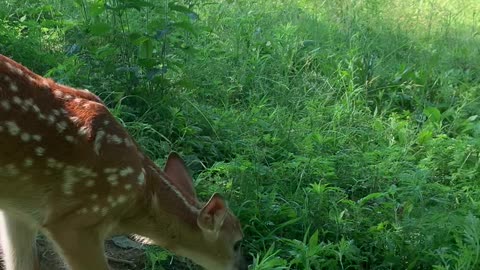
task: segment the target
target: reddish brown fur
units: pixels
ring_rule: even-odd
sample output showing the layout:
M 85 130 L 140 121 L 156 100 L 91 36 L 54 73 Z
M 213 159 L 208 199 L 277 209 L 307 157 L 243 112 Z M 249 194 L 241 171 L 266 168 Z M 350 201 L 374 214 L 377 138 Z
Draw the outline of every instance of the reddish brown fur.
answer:
M 143 162 L 139 157 L 140 152 L 137 146 L 127 147 L 123 144 L 119 145 L 111 144 L 98 155 L 94 152 L 93 142 L 97 131 L 101 127 L 107 133 L 115 134 L 121 137 L 131 139 L 124 129 L 109 112 L 97 97 L 91 93 L 56 84 L 52 80 L 48 80 L 48 88 L 40 82 L 45 79 L 34 74 L 29 70 L 5 57 L 0 55 L 0 74 L 5 74 L 11 77 L 18 85 L 19 90 L 16 95 L 23 99 L 32 98 L 41 111 L 51 111 L 55 109 L 64 109 L 68 112 L 68 116 L 75 116 L 80 120 L 76 123 L 68 121 L 68 128 L 60 135 L 53 125 L 46 125 L 39 121 L 19 121 L 18 125 L 32 133 L 42 136 L 42 140 L 37 146 L 45 145 L 53 148 L 46 149 L 45 157 L 53 158 L 62 161 L 67 164 L 92 168 L 99 176 L 98 181 L 102 179 L 103 174 L 102 170 L 107 167 L 122 167 L 130 166 L 137 172 L 144 168 L 150 176 L 160 173 L 166 177 L 147 157 Z M 0 163 L 14 163 L 19 164 L 34 151 L 34 146 L 21 142 L 18 136 L 7 140 L 0 140 L 0 148 L 3 154 L 0 158 Z M 44 175 L 44 164 L 38 162 L 44 158 L 40 157 L 35 160 L 29 172 L 37 177 L 34 180 L 40 189 L 48 186 L 53 203 L 66 198 L 52 181 L 61 181 L 59 175 Z M 69 206 L 61 209 L 52 209 L 52 215 L 42 223 L 47 224 L 53 219 L 62 219 L 82 206 L 83 199 L 80 195 L 77 200 L 68 197 L 65 205 Z M 18 118 L 19 113 L 25 119 L 36 119 L 33 111 L 23 113 L 12 108 L 9 112 L 0 114 L 0 122 Z M 103 181 L 96 188 L 97 193 L 122 192 L 123 186 L 118 185 L 114 187 Z M 4 65 L 8 63 L 36 79 L 33 83 L 25 76 L 19 76 Z M 61 100 L 52 93 L 59 89 L 62 93 L 71 95 L 73 98 L 69 100 Z M 82 126 L 87 127 L 89 131 L 88 136 L 82 137 L 77 136 L 77 131 Z M 71 135 L 81 140 L 73 145 L 62 138 L 66 135 Z M 0 98 L 10 100 L 12 95 L 11 91 L 0 90 Z M 163 197 L 162 203 L 180 200 L 172 195 Z M 153 183 L 159 190 L 168 190 L 167 186 L 160 181 Z M 138 186 L 135 179 L 125 179 L 125 183 L 130 180 L 136 189 L 144 189 Z M 74 193 L 85 194 L 90 188 L 84 187 Z M 5 80 L 0 80 L 0 88 L 6 89 L 8 86 Z M 183 193 L 191 203 L 195 203 L 191 195 Z M 80 103 L 74 102 L 74 98 L 86 99 Z M 105 128 L 102 122 L 106 120 L 110 122 Z M 88 101 L 90 105 L 88 108 L 81 107 Z M 169 181 L 178 188 L 180 184 Z M 182 207 L 181 201 L 174 204 Z M 69 120 L 67 116 L 61 120 Z M 86 223 L 94 223 L 98 221 L 90 221 Z M 5 162 L 2 158 L 8 158 Z M 125 209 L 123 206 L 118 209 Z
M 203 214 L 187 171 L 179 157 L 171 156 L 167 162 L 168 175 L 160 170 L 151 160 L 143 155 L 126 131 L 109 112 L 99 98 L 88 92 L 61 85 L 35 74 L 23 66 L 0 54 L 0 168 L 0 208 L 8 213 L 7 218 L 14 218 L 27 228 L 40 229 L 55 242 L 72 269 L 107 269 L 102 252 L 102 240 L 109 235 L 121 233 L 136 233 L 151 237 L 154 241 L 195 260 L 212 269 L 237 269 L 237 255 L 225 249 L 241 238 L 241 229 L 237 219 L 228 211 L 219 222 L 217 217 L 202 217 L 216 213 Z M 217 224 L 223 224 L 222 231 L 212 234 L 206 221 L 211 220 Z M 10 104 L 6 108 L 1 102 Z M 115 168 L 117 172 L 106 172 Z M 211 202 L 218 203 L 219 198 Z M 204 224 L 201 229 L 197 224 Z
M 7 139 L 3 134 L 0 140 L 0 148 L 2 152 L 0 159 L 0 164 L 21 164 L 27 156 L 33 159 L 33 167 L 22 172 L 31 176 L 35 175 L 31 182 L 21 183 L 49 195 L 48 215 L 38 221 L 45 225 L 64 218 L 72 213 L 82 206 L 84 198 L 80 196 L 65 197 L 60 190 L 61 176 L 53 172 L 47 175 L 45 165 L 42 160 L 48 157 L 71 165 L 91 168 L 99 175 L 99 179 L 103 176 L 102 169 L 106 167 L 132 167 L 138 171 L 143 167 L 140 160 L 132 157 L 138 156 L 138 149 L 134 147 L 127 147 L 111 144 L 98 155 L 94 153 L 92 145 L 95 133 L 101 125 L 102 121 L 109 120 L 110 124 L 103 128 L 108 133 L 118 134 L 124 137 L 129 137 L 125 131 L 93 94 L 59 85 L 48 79 L 48 88 L 41 84 L 41 77 L 35 76 L 36 80 L 32 82 L 25 76 L 19 76 L 6 67 L 7 62 L 23 71 L 27 69 L 0 55 L 0 73 L 11 77 L 18 86 L 19 91 L 15 94 L 22 99 L 32 98 L 42 112 L 50 112 L 54 109 L 64 109 L 69 114 L 58 119 L 67 122 L 68 128 L 61 134 L 53 126 L 37 120 L 34 111 L 24 112 L 17 108 L 13 108 L 0 114 L 0 123 L 14 119 L 19 119 L 20 114 L 25 121 L 15 121 L 20 128 L 31 134 L 38 134 L 43 138 L 39 143 L 22 142 L 19 136 L 11 136 Z M 72 100 L 63 100 L 56 98 L 53 94 L 54 90 L 59 90 L 76 98 L 85 98 L 91 103 L 91 107 L 85 109 Z M 122 186 L 113 187 L 103 181 L 97 181 L 96 191 L 101 193 L 120 192 Z M 6 81 L 0 79 L 0 99 L 11 100 L 13 92 L 4 90 L 9 87 Z M 32 154 L 36 146 L 45 147 L 45 154 L 41 157 L 36 157 Z M 78 136 L 78 129 L 82 126 L 88 127 L 91 132 L 86 136 Z M 69 143 L 63 138 L 67 135 L 74 136 L 78 143 Z M 89 217 L 88 220 L 80 220 L 74 222 L 89 223 L 96 223 L 98 218 Z M 85 187 L 75 190 L 75 194 L 85 194 L 89 188 Z M 79 118 L 79 123 L 69 121 L 68 116 L 74 116 Z M 124 181 L 132 181 L 130 178 Z

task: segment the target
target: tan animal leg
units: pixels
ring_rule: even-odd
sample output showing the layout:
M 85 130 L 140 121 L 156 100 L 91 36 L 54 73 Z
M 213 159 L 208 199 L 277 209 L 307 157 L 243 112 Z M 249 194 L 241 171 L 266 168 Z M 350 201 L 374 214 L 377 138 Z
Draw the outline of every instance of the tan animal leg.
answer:
M 103 242 L 95 231 L 86 229 L 74 230 L 60 228 L 57 230 L 48 230 L 49 236 L 55 243 L 59 251 L 65 260 L 70 270 L 109 270 L 108 264 L 104 255 L 104 246 Z
M 35 238 L 37 234 L 37 230 L 28 225 L 24 222 L 16 217 L 0 210 L 0 232 L 1 244 L 4 256 L 4 265 L 6 270 L 39 270 L 38 259 L 36 255 L 35 244 Z

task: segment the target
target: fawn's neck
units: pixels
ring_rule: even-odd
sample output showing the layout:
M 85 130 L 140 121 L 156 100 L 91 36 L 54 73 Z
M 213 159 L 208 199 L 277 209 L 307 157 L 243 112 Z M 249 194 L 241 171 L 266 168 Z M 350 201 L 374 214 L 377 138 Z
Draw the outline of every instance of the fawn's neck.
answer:
M 155 242 L 171 250 L 176 250 L 178 246 L 182 247 L 197 237 L 201 237 L 200 229 L 197 224 L 197 218 L 200 210 L 199 203 L 195 197 L 182 190 L 179 185 L 172 181 L 151 161 L 147 159 L 144 166 L 146 172 L 145 177 L 145 189 L 139 194 L 135 204 L 131 206 L 120 225 L 122 233 L 134 233 L 149 238 L 158 235 L 159 231 L 163 232 L 163 239 L 150 239 Z

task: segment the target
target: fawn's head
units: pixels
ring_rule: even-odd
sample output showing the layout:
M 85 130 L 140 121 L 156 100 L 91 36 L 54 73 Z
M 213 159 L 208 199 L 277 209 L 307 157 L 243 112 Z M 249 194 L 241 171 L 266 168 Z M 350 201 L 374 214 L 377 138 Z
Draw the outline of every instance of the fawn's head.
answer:
M 243 236 L 240 223 L 236 217 L 230 211 L 227 207 L 223 199 L 220 195 L 214 194 L 201 210 L 197 218 L 197 224 L 202 233 L 204 240 L 205 248 L 210 251 L 206 254 L 198 254 L 198 263 L 204 266 L 208 269 L 229 269 L 234 270 L 246 269 L 246 265 L 241 253 L 241 243 Z
M 150 172 L 154 175 L 147 178 L 147 184 L 151 192 L 150 203 L 154 212 L 152 216 L 155 220 L 156 232 L 146 235 L 155 243 L 168 248 L 179 255 L 189 258 L 198 264 L 209 270 L 243 270 L 247 268 L 241 253 L 241 243 L 243 235 L 240 223 L 236 216 L 230 211 L 222 197 L 216 193 L 203 206 L 198 202 L 191 178 L 181 158 L 175 154 L 171 154 L 168 159 L 163 172 L 156 170 Z M 168 231 L 168 239 L 164 239 L 165 231 Z M 157 235 L 162 235 L 161 239 L 155 239 Z M 166 192 L 167 188 L 174 192 Z

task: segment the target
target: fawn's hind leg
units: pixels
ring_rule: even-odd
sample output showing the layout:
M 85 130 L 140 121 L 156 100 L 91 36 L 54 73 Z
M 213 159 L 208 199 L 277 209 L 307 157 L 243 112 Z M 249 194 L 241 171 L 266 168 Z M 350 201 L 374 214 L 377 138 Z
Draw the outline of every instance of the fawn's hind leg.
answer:
M 3 254 L 3 258 L 5 270 L 39 270 L 38 258 L 37 257 L 35 245 L 35 238 L 37 234 L 37 230 L 20 219 L 3 211 L 0 211 L 0 241 Z

